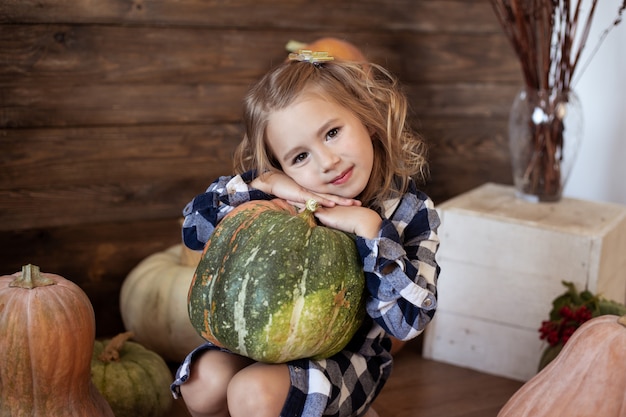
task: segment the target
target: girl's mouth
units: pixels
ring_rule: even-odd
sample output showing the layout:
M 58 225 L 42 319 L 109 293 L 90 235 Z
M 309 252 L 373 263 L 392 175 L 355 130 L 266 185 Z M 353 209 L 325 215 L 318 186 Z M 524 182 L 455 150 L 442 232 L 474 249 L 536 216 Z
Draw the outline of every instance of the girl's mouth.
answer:
M 331 182 L 334 185 L 341 185 L 347 182 L 351 176 L 352 174 L 352 168 L 349 169 L 343 172 Z

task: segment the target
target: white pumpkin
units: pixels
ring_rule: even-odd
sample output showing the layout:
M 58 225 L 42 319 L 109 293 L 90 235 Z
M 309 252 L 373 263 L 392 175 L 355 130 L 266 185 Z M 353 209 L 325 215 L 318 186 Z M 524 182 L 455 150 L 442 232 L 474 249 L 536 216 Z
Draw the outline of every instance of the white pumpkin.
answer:
M 143 260 L 129 273 L 122 285 L 120 297 L 120 308 L 123 322 L 127 331 L 133 332 L 135 341 L 162 356 L 165 360 L 179 362 L 192 350 L 204 341 L 190 323 L 187 306 L 187 298 L 190 285 L 201 254 L 190 250 L 181 244 L 177 244 L 164 251 L 153 254 Z

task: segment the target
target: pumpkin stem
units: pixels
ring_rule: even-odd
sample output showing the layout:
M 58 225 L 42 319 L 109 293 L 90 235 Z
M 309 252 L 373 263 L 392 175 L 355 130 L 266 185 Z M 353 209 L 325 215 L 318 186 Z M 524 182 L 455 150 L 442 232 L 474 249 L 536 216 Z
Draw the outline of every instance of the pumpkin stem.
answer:
M 303 218 L 308 223 L 311 228 L 317 226 L 317 222 L 313 214 L 320 205 L 317 201 L 313 199 L 306 200 L 305 209 L 298 215 Z
M 103 362 L 118 362 L 120 359 L 120 352 L 125 343 L 133 336 L 132 332 L 128 331 L 128 332 L 121 333 L 112 338 L 107 344 L 101 353 L 97 358 Z
M 38 266 L 30 264 L 22 266 L 22 272 L 8 285 L 11 287 L 17 287 L 27 289 L 33 289 L 37 287 L 47 286 L 51 285 L 55 285 L 56 283 L 53 279 L 46 277 L 42 275 Z

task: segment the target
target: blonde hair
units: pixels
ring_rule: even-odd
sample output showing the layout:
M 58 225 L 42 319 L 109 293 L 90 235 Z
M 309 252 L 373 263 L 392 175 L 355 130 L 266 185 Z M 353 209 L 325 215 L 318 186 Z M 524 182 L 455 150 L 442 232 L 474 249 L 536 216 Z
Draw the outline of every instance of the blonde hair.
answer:
M 374 148 L 374 163 L 369 182 L 359 198 L 364 205 L 382 210 L 384 200 L 399 197 L 407 191 L 410 176 L 423 181 L 426 173 L 426 147 L 421 137 L 410 129 L 407 122 L 407 100 L 394 76 L 381 66 L 370 63 L 364 65 L 339 60 L 313 64 L 309 62 L 291 61 L 283 63 L 267 74 L 249 91 L 244 101 L 244 112 L 245 134 L 235 153 L 235 169 L 240 173 L 254 168 L 259 172 L 282 169 L 267 145 L 266 129 L 271 112 L 287 108 L 307 87 L 323 93 L 325 97 L 352 111 L 370 132 Z

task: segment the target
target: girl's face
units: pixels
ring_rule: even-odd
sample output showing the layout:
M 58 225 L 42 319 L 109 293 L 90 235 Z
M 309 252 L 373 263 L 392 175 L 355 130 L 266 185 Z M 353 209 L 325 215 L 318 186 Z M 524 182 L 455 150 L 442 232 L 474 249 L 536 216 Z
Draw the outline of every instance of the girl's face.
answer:
M 356 198 L 365 188 L 372 172 L 374 155 L 372 140 L 366 127 L 351 111 L 325 98 L 318 93 L 309 90 L 304 92 L 290 106 L 270 114 L 266 131 L 268 146 L 280 164 L 284 173 L 300 185 L 314 192 L 331 194 L 347 198 Z

